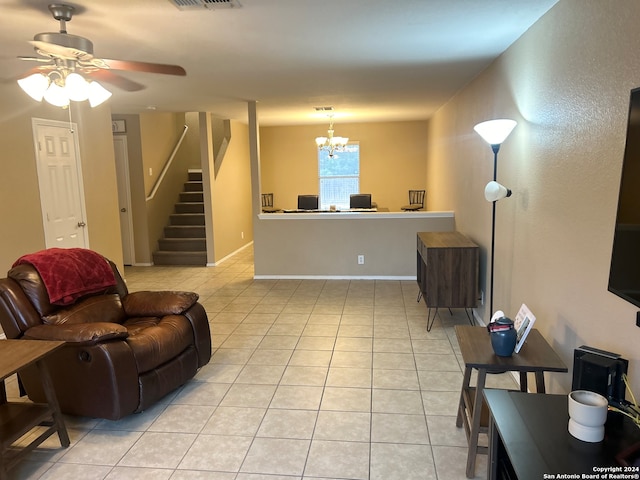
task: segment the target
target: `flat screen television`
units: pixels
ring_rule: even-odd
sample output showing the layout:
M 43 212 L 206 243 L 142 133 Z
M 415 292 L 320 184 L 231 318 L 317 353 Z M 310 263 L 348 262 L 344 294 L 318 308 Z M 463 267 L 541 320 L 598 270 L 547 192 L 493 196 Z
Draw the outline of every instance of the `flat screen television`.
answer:
M 631 93 L 626 143 L 624 155 L 615 228 L 612 252 L 608 290 L 640 308 L 640 88 L 635 88 Z

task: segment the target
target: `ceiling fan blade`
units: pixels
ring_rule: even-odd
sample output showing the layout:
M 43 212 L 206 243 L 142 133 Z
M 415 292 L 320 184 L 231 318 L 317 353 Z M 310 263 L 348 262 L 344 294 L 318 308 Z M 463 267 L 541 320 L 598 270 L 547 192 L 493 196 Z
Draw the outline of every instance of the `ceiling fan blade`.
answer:
M 98 63 L 103 63 L 108 68 L 116 70 L 136 71 L 141 72 L 156 73 L 172 75 L 185 76 L 186 72 L 183 67 L 177 65 L 173 65 L 132 61 L 128 61 L 108 59 L 93 59 L 99 62 L 91 62 L 98 67 Z
M 121 76 L 108 70 L 101 69 L 85 73 L 93 79 L 105 82 L 113 85 L 123 90 L 132 92 L 142 90 L 146 88 L 145 86 Z

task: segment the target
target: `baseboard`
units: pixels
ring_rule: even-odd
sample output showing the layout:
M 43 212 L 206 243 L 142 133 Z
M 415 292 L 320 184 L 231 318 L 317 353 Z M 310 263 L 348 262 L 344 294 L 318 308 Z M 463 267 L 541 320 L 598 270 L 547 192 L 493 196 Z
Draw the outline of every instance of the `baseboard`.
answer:
M 142 262 L 135 262 L 132 266 L 138 267 L 139 266 L 143 266 L 145 267 L 151 266 L 155 265 L 151 262 L 152 263 Z
M 415 281 L 415 276 L 388 276 L 366 275 L 254 275 L 254 279 L 259 280 L 267 279 L 268 280 L 275 279 L 294 280 L 298 279 L 299 280 L 390 280 L 411 281 Z
M 482 326 L 486 326 L 485 322 L 484 321 L 481 317 L 478 316 L 477 312 L 476 308 L 472 309 L 472 314 L 476 324 Z
M 222 263 L 231 258 L 240 252 L 253 245 L 254 241 L 251 241 L 248 243 L 231 253 L 221 259 L 220 260 L 213 263 L 207 263 L 206 266 L 209 267 L 213 267 L 218 266 Z

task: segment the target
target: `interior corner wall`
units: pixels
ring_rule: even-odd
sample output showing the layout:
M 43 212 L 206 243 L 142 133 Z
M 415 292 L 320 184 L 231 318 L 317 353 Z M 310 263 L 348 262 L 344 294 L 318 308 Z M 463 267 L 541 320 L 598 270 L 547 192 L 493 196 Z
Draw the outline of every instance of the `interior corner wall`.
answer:
M 428 137 L 428 121 L 408 121 L 404 122 L 336 123 L 334 128 L 338 134 L 360 143 L 360 192 L 371 193 L 373 202 L 392 211 L 400 211 L 400 207 L 408 203 L 408 189 L 425 189 Z M 319 189 L 316 137 L 326 135 L 327 123 L 313 125 L 260 127 L 260 160 L 262 193 L 274 193 L 274 205 L 281 208 L 296 208 L 298 194 L 317 194 Z M 435 210 L 430 203 L 430 192 L 426 192 L 426 210 Z
M 436 113 L 431 120 L 427 181 L 432 209 L 455 210 L 457 229 L 470 236 L 482 249 L 481 287 L 487 292 L 488 277 L 487 258 L 491 240 L 491 205 L 483 200 L 483 188 L 493 175 L 493 152 L 473 130 L 475 124 L 485 120 L 504 117 L 516 119 L 519 124 L 502 146 L 498 156 L 498 181 L 513 190 L 513 196 L 497 202 L 494 309 L 502 309 L 512 318 L 524 302 L 537 317 L 536 326 L 572 371 L 573 349 L 584 344 L 621 354 L 630 361 L 629 377 L 636 396 L 640 395 L 640 331 L 635 324 L 637 308 L 607 291 L 609 270 L 627 123 L 630 89 L 640 86 L 640 31 L 636 25 L 640 14 L 640 3 L 635 0 L 562 0 L 537 22 L 494 63 Z M 547 374 L 551 391 L 566 392 L 571 388 L 571 374 Z M 490 312 L 481 312 L 486 322 Z
M 220 162 L 212 182 L 211 193 L 215 263 L 250 243 L 253 239 L 251 174 L 249 150 L 249 134 L 247 125 L 237 121 L 231 121 L 231 138 L 222 159 L 215 159 L 216 163 Z

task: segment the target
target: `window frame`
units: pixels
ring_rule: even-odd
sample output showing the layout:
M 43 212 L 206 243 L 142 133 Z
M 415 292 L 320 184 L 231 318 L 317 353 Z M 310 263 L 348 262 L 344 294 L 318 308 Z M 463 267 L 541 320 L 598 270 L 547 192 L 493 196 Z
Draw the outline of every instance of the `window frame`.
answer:
M 329 151 L 318 149 L 317 156 L 318 182 L 319 202 L 320 210 L 329 210 L 333 205 L 338 210 L 349 209 L 349 195 L 353 193 L 360 193 L 361 160 L 360 157 L 360 145 L 359 141 L 349 141 L 346 146 L 347 150 L 350 147 L 356 147 L 357 155 L 357 174 L 347 175 L 321 175 L 321 164 L 322 160 L 327 159 Z M 334 199 L 325 200 L 325 195 L 323 195 L 323 181 L 328 179 L 335 180 L 345 179 L 355 179 L 356 183 L 356 191 L 347 191 L 346 198 L 340 199 L 343 201 L 335 202 Z M 340 154 L 345 152 L 336 152 L 335 155 L 339 158 Z

